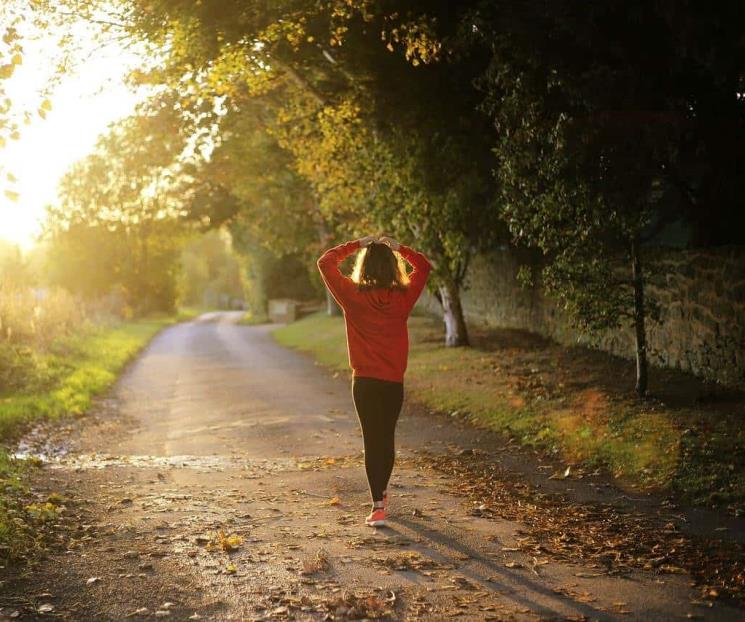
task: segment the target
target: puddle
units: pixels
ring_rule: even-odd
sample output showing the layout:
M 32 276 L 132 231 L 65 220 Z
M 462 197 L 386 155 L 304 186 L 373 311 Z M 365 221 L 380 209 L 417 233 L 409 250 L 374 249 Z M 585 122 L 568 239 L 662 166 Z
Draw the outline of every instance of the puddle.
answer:
M 50 468 L 72 470 L 97 470 L 111 468 L 146 468 L 158 469 L 179 468 L 209 471 L 219 471 L 227 469 L 233 469 L 258 473 L 269 473 L 306 470 L 317 468 L 324 468 L 351 459 L 343 457 L 336 459 L 321 458 L 317 456 L 298 456 L 285 458 L 255 459 L 238 456 L 224 456 L 216 455 L 206 456 L 184 455 L 164 456 L 142 455 L 120 455 L 104 453 L 80 453 L 72 454 L 64 450 L 47 453 L 20 447 L 12 456 L 21 459 L 33 458 L 42 461 Z M 353 459 L 360 460 L 355 455 Z
M 53 468 L 73 469 L 100 469 L 122 467 L 149 468 L 182 468 L 221 469 L 232 466 L 238 466 L 240 461 L 223 456 L 200 456 L 186 455 L 164 456 L 138 455 L 117 455 L 101 453 L 93 453 L 89 454 L 77 454 L 58 458 L 49 462 L 49 466 Z
M 40 434 L 32 432 L 19 441 L 14 452 L 10 452 L 10 457 L 19 460 L 37 459 L 45 463 L 65 459 L 71 449 L 66 445 L 52 440 L 44 441 L 39 440 Z

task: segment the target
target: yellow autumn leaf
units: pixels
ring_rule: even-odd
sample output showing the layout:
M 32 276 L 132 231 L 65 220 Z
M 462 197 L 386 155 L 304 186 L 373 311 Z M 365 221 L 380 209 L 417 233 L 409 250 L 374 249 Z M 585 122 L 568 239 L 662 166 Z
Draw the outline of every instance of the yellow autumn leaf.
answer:
M 21 54 L 17 53 L 13 55 L 11 59 L 11 63 L 14 65 L 18 65 L 22 64 L 23 58 Z
M 225 567 L 225 571 L 230 574 L 233 574 L 237 572 L 237 567 L 233 562 L 229 562 Z
M 341 503 L 341 499 L 337 496 L 336 496 L 329 500 L 329 505 L 338 505 Z
M 238 549 L 245 539 L 239 535 L 232 535 L 226 536 L 221 530 L 218 535 L 219 546 L 223 551 L 227 552 L 231 552 Z

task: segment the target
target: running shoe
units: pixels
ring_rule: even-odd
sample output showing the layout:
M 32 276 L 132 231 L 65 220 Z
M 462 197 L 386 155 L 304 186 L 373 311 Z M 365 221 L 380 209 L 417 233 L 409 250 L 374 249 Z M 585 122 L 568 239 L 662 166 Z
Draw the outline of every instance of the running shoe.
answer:
M 365 520 L 366 525 L 373 527 L 385 526 L 385 522 L 386 514 L 385 508 L 375 507 L 371 513 Z

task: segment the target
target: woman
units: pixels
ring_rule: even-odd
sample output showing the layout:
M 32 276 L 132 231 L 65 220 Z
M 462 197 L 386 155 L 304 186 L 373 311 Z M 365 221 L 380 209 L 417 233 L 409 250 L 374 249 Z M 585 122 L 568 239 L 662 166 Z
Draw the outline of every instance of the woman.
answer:
M 326 286 L 343 311 L 345 320 L 349 363 L 353 371 L 352 393 L 363 436 L 366 472 L 373 504 L 372 513 L 364 520 L 368 526 L 384 526 L 387 506 L 387 486 L 394 464 L 394 433 L 404 397 L 403 380 L 408 358 L 408 340 L 407 319 L 425 285 L 432 267 L 425 255 L 384 236 L 377 240 L 371 235 L 341 244 L 326 251 L 319 259 L 317 264 Z M 339 265 L 345 258 L 358 251 L 352 278 L 340 273 Z M 412 273 L 407 275 L 402 257 L 414 267 Z

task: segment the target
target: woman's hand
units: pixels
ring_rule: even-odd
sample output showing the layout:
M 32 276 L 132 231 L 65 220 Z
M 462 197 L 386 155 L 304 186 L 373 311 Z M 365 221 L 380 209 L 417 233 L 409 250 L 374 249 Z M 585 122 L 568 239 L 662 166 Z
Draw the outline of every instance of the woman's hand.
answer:
M 358 240 L 361 248 L 367 247 L 368 246 L 372 243 L 376 241 L 376 240 L 375 236 L 368 235 Z
M 378 241 L 381 243 L 387 244 L 393 251 L 398 251 L 401 245 L 394 239 L 390 237 L 386 236 L 381 236 Z

